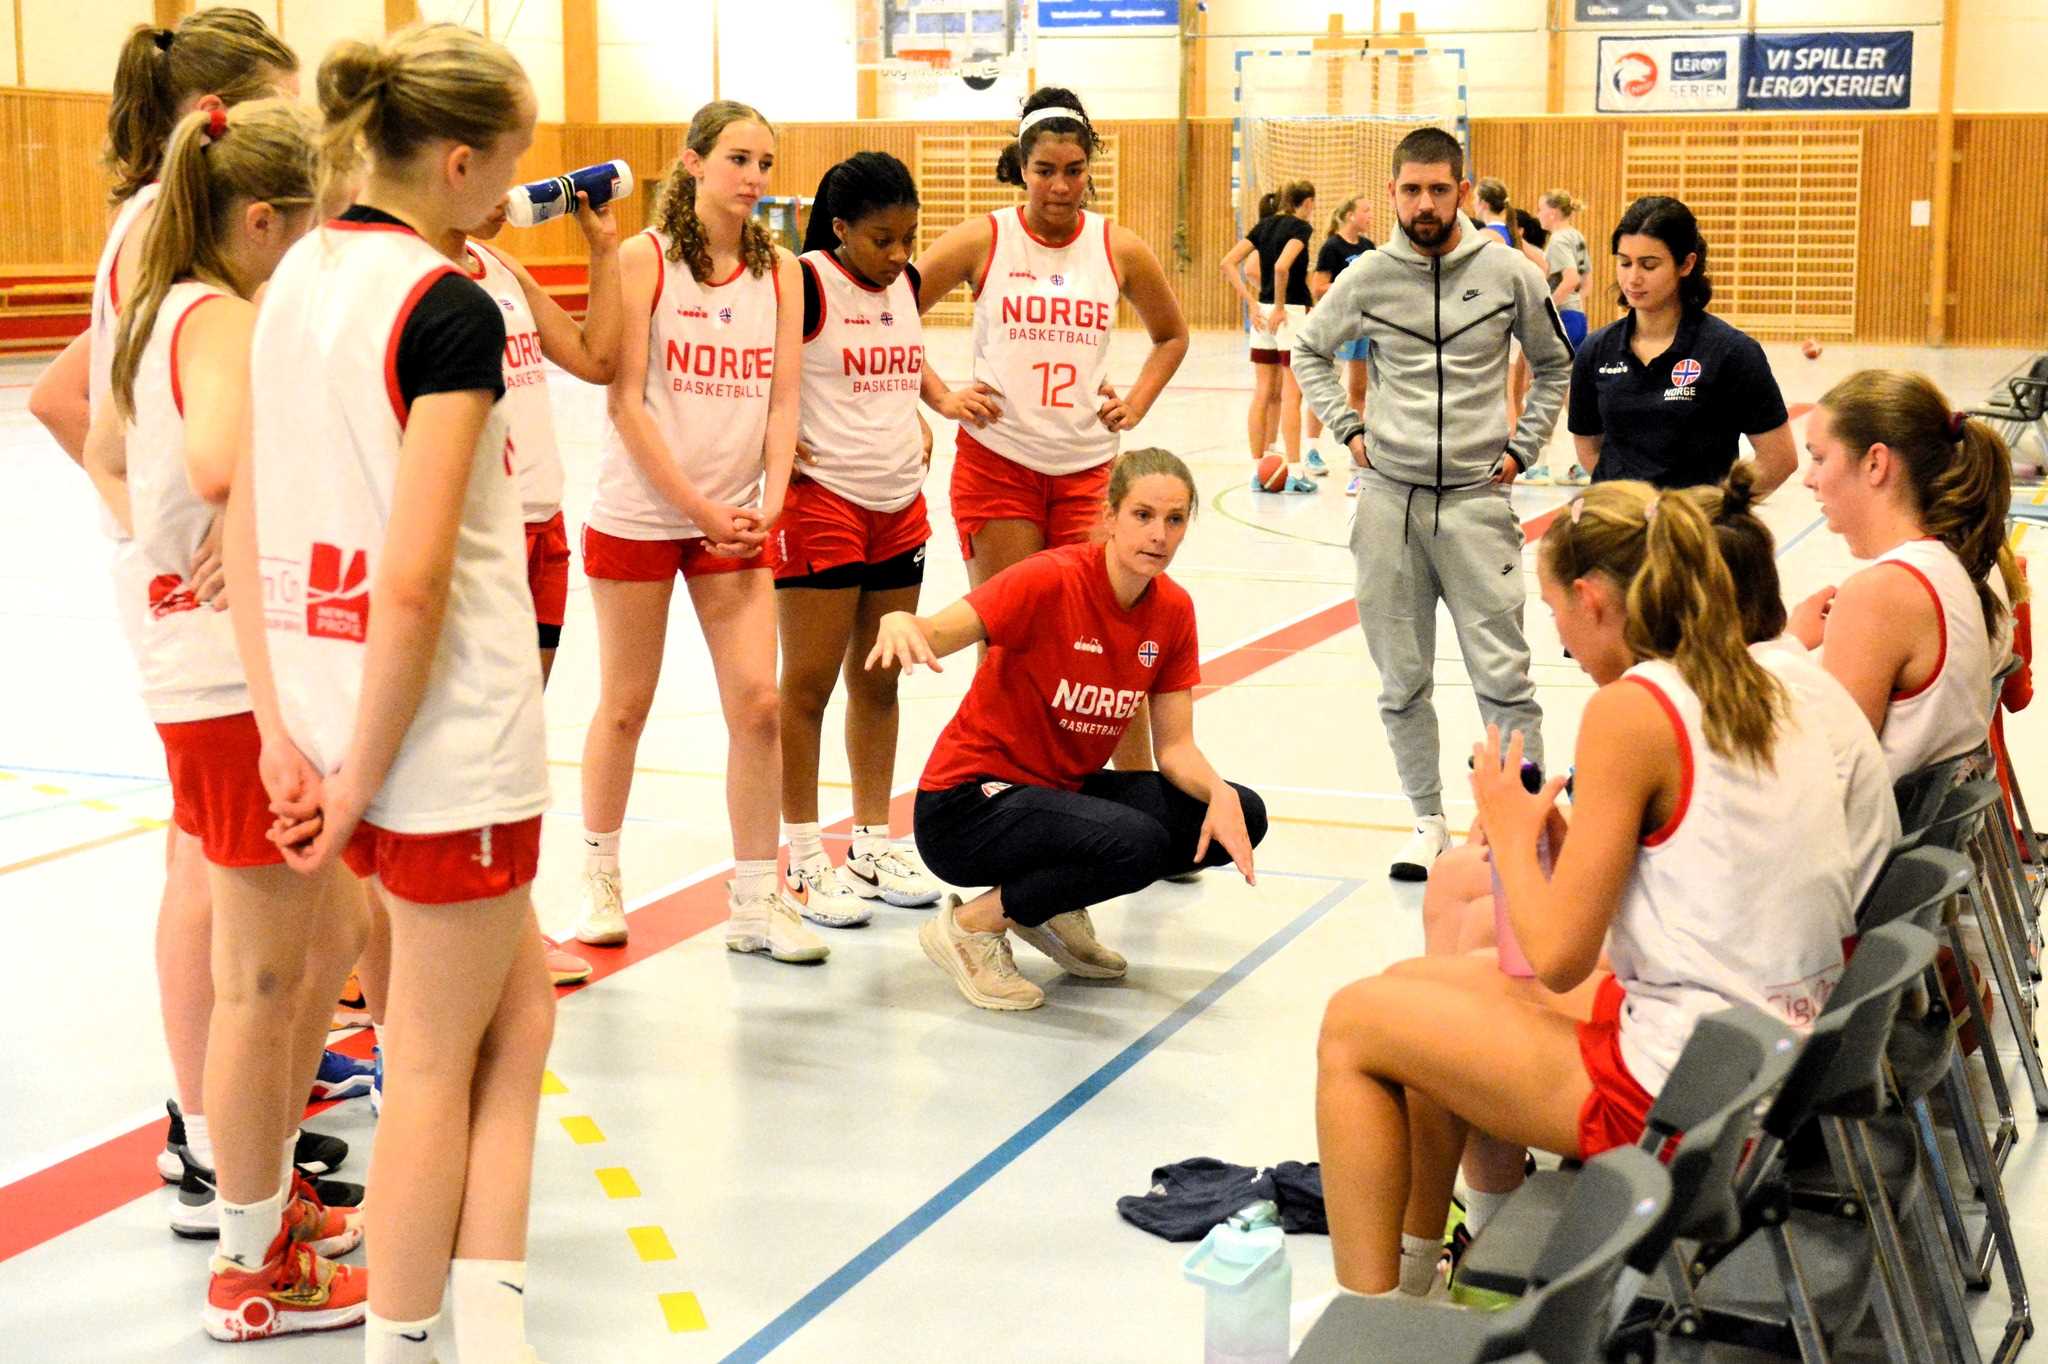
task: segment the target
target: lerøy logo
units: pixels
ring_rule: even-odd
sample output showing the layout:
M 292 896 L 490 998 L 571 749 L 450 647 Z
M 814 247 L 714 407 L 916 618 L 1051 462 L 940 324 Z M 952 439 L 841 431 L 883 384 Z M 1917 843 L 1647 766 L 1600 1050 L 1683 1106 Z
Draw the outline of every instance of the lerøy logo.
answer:
M 309 567 L 306 607 L 306 631 L 309 636 L 362 642 L 366 637 L 369 598 L 366 550 L 345 551 L 331 544 L 316 542 L 313 546 Z

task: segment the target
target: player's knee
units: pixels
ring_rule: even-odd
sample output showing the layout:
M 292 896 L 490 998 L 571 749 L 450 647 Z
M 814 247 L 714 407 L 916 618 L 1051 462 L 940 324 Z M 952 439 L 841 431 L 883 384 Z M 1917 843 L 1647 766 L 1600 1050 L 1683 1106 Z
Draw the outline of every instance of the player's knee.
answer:
M 1249 841 L 1255 846 L 1260 845 L 1268 830 L 1268 814 L 1263 798 L 1255 791 L 1247 787 L 1233 784 L 1238 796 Z
M 544 971 L 520 972 L 516 982 L 508 982 L 508 995 L 493 1021 L 484 1045 L 498 1055 L 529 1062 L 536 1066 L 544 1062 L 553 1038 L 556 1014 L 555 992 Z
M 735 735 L 744 735 L 757 739 L 779 738 L 781 705 L 778 689 L 771 683 L 741 685 L 726 708 L 728 724 Z
M 606 694 L 601 702 L 599 718 L 594 723 L 619 738 L 637 741 L 651 712 L 654 696 L 653 689 L 636 689 Z

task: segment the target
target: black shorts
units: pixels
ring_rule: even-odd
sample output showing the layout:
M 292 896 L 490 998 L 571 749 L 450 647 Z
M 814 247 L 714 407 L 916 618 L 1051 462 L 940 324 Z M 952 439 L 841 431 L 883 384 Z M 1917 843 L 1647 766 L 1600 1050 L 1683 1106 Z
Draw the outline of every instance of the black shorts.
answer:
M 847 563 L 801 577 L 777 577 L 775 589 L 801 588 L 817 590 L 834 590 L 857 589 L 872 592 L 920 588 L 924 577 L 925 545 L 920 545 L 878 563 Z

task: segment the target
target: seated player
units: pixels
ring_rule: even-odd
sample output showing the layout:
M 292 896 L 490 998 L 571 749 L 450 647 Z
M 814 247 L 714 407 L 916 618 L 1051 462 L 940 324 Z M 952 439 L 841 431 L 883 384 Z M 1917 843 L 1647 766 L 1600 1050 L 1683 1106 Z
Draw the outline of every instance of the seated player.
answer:
M 1220 778 L 1193 740 L 1192 689 L 1199 679 L 1196 621 L 1189 594 L 1165 575 L 1192 516 L 1196 485 L 1182 460 L 1160 449 L 1121 454 L 1108 478 L 1106 541 L 1062 546 L 1030 556 L 930 618 L 895 611 L 882 618 L 867 667 L 938 665 L 937 660 L 985 640 L 989 649 L 964 700 L 937 743 L 920 782 L 914 817 L 918 850 L 935 874 L 954 884 L 992 887 L 964 905 L 952 896 L 918 934 L 924 951 L 977 1008 L 1020 1011 L 1043 1004 L 1043 990 L 1017 972 L 1007 936 L 1011 930 L 1076 976 L 1121 978 L 1126 960 L 1097 941 L 1087 907 L 1197 868 L 1233 864 L 1252 882 L 1254 849 L 1267 828 L 1259 795 Z M 1103 771 L 1141 702 L 1150 697 L 1157 771 Z

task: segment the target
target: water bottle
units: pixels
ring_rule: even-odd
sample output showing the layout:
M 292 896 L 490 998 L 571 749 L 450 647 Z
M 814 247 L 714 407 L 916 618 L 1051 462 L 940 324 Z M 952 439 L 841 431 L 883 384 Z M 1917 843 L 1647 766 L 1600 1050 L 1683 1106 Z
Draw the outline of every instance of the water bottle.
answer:
M 577 206 L 577 191 L 587 194 L 592 209 L 631 193 L 635 181 L 630 167 L 624 160 L 614 160 L 576 170 L 564 175 L 516 186 L 508 193 L 507 220 L 516 227 L 533 227 L 572 212 Z
M 1497 953 L 1500 971 L 1511 977 L 1532 978 L 1537 974 L 1521 949 L 1512 929 L 1507 898 L 1499 872 L 1495 854 L 1490 851 L 1489 860 L 1493 890 Z M 1536 763 L 1525 761 L 1520 769 L 1524 788 L 1532 794 L 1540 792 L 1543 786 L 1543 773 Z M 1537 834 L 1537 858 L 1547 876 L 1553 866 L 1546 819 Z
M 1260 1201 L 1215 1227 L 1182 1264 L 1185 1278 L 1206 1288 L 1204 1364 L 1286 1364 L 1289 1356 L 1289 1320 L 1292 1287 L 1283 1231 L 1277 1222 L 1277 1210 L 1271 1201 Z

